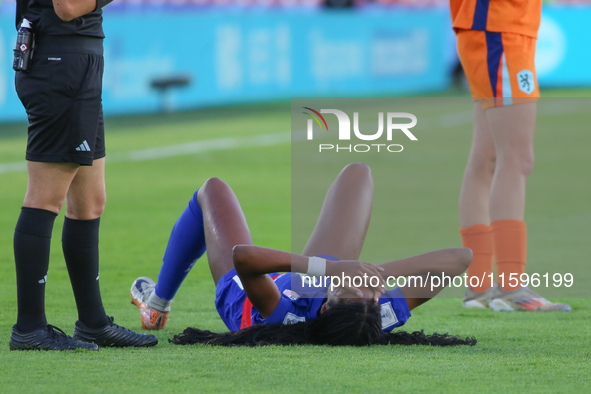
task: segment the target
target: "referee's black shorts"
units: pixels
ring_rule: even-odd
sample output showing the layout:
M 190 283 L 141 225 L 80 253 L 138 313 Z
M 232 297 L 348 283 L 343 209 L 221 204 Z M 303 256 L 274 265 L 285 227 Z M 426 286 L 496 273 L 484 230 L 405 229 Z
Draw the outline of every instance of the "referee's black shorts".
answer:
M 73 162 L 82 165 L 93 165 L 93 160 L 105 157 L 104 126 L 102 108 L 103 44 L 100 38 L 77 36 L 46 36 L 37 40 L 29 73 L 17 72 L 15 81 L 17 93 L 27 112 L 29 121 L 26 159 L 30 161 L 45 162 Z

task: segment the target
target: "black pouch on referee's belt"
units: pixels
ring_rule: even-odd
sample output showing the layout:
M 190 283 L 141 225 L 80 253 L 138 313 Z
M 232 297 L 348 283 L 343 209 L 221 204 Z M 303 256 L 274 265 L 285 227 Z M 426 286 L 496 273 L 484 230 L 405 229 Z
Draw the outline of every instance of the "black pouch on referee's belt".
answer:
M 30 61 L 32 57 L 34 46 L 34 35 L 31 22 L 24 18 L 21 26 L 18 31 L 16 45 L 13 51 L 14 51 L 13 69 L 17 71 L 29 72 Z

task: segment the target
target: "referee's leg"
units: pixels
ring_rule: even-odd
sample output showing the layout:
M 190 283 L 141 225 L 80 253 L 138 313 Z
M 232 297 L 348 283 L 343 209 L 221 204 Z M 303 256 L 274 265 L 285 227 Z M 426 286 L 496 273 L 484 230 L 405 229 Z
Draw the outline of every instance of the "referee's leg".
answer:
M 99 328 L 109 324 L 102 302 L 99 285 L 99 249 L 98 251 L 100 219 L 104 209 L 106 200 L 105 177 L 105 158 L 93 160 L 93 166 L 81 166 L 72 181 L 67 194 L 66 214 L 62 236 L 62 247 L 76 302 L 80 321 L 90 328 Z
M 14 240 L 14 249 L 17 280 L 17 290 L 18 308 L 17 327 L 20 332 L 31 332 L 47 326 L 44 304 L 45 285 L 47 280 L 51 236 L 55 218 L 64 204 L 69 187 L 79 168 L 78 164 L 70 163 L 49 163 L 28 161 L 28 184 L 25 198 L 15 231 Z
M 70 185 L 67 195 L 66 217 L 77 220 L 92 220 L 100 217 L 103 213 L 106 201 L 105 174 L 105 158 L 93 160 L 93 166 L 81 166 L 78 170 Z

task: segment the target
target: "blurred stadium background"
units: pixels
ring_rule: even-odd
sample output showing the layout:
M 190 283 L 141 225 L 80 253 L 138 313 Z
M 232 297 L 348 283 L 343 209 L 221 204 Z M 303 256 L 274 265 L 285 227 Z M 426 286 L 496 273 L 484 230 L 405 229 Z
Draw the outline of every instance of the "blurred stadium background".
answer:
M 448 92 L 460 72 L 450 20 L 448 0 L 116 0 L 104 9 L 105 50 L 104 107 L 106 116 L 192 109 L 207 106 L 286 100 L 293 96 L 405 95 Z M 589 33 L 586 26 L 591 17 L 591 0 L 559 0 L 545 2 L 536 58 L 540 85 L 544 88 L 591 86 L 591 53 L 588 47 Z M 14 19 L 15 0 L 0 0 L 0 122 L 25 121 L 25 113 L 14 91 L 11 62 L 15 36 Z

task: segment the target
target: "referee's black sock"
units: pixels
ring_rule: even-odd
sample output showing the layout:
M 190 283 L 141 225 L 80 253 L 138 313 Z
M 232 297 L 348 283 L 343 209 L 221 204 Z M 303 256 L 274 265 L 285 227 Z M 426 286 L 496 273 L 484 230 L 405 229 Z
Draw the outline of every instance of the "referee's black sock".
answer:
M 98 251 L 100 218 L 89 220 L 76 220 L 65 217 L 62 236 L 62 247 L 76 302 L 80 321 L 90 328 L 98 328 L 103 327 L 109 323 L 102 302 L 99 285 L 99 249 Z
M 18 308 L 17 327 L 20 332 L 27 333 L 46 326 L 46 321 L 44 300 L 49 262 L 50 247 L 53 225 L 57 214 L 51 211 L 33 208 L 23 207 L 16 226 L 13 241 L 16 268 Z

